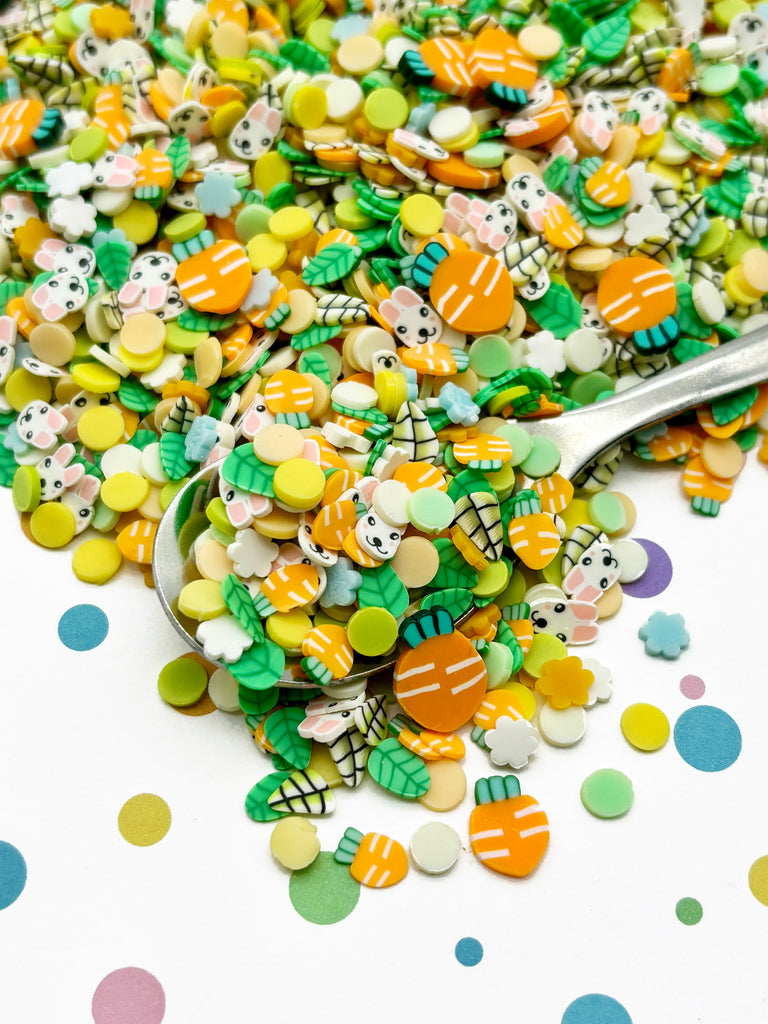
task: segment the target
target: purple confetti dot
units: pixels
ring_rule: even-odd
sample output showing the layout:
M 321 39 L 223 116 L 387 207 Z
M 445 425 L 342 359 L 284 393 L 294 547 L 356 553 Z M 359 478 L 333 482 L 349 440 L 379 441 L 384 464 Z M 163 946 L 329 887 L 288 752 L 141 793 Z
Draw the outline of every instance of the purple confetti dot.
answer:
M 672 563 L 667 553 L 661 546 L 650 540 L 638 538 L 633 538 L 643 547 L 648 555 L 648 566 L 643 575 L 637 581 L 622 583 L 623 594 L 638 598 L 648 598 L 655 597 L 666 589 L 671 581 L 673 572 Z
M 689 699 L 694 700 L 698 700 L 704 695 L 706 688 L 704 681 L 700 677 L 690 674 L 683 677 L 680 681 L 679 687 L 682 694 Z

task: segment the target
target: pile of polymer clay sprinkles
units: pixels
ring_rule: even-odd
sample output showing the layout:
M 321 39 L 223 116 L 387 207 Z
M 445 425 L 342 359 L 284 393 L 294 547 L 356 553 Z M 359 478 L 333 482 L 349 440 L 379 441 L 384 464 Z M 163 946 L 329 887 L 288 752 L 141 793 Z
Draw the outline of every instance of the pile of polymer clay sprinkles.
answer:
M 128 561 L 149 574 L 153 538 L 165 507 L 199 467 L 219 464 L 219 491 L 184 526 L 189 572 L 178 606 L 210 661 L 204 674 L 222 710 L 239 711 L 273 766 L 246 797 L 246 811 L 256 821 L 277 821 L 270 846 L 280 863 L 297 869 L 311 863 L 320 848 L 308 815 L 330 813 L 339 787 L 356 788 L 366 776 L 399 798 L 447 811 L 465 795 L 465 739 L 488 751 L 490 776 L 477 780 L 468 842 L 486 868 L 519 878 L 532 872 L 547 849 L 547 814 L 513 776 L 541 753 L 540 740 L 566 747 L 583 737 L 588 709 L 611 696 L 610 670 L 570 649 L 596 639 L 599 621 L 620 609 L 621 584 L 643 576 L 647 552 L 627 536 L 636 515 L 629 499 L 606 489 L 626 449 L 649 461 L 680 463 L 683 489 L 696 513 L 716 515 L 766 421 L 767 387 L 746 388 L 678 422 L 648 429 L 608 453 L 573 485 L 558 475 L 559 452 L 524 423 L 597 401 L 768 322 L 768 155 L 768 18 L 744 0 L 615 2 L 515 0 L 433 6 L 426 0 L 301 0 L 268 4 L 231 0 L 54 4 L 10 4 L 1 17 L 0 204 L 0 482 L 11 489 L 26 535 L 48 549 L 73 545 L 72 566 L 79 580 L 103 585 Z M 349 827 L 334 854 L 365 885 L 388 886 L 403 877 L 409 861 L 399 842 Z M 422 870 L 440 874 L 454 864 L 459 838 L 438 821 L 413 837 L 411 858 Z M 190 659 L 177 659 L 160 672 L 160 691 L 170 703 L 188 704 Z M 364 666 L 389 658 L 393 673 L 366 676 Z

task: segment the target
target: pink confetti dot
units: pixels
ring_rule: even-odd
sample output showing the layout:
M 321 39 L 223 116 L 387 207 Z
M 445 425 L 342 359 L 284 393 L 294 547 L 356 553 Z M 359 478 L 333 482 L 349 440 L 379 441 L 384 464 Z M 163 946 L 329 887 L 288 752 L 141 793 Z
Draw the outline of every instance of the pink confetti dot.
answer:
M 124 967 L 111 972 L 100 982 L 95 991 L 92 1002 L 92 1014 L 95 1024 L 160 1024 L 165 1014 L 165 994 L 162 986 L 155 976 L 145 970 L 135 967 Z
M 707 687 L 704 682 L 700 677 L 690 674 L 683 677 L 680 682 L 679 687 L 682 694 L 686 697 L 692 700 L 700 699 L 704 694 Z

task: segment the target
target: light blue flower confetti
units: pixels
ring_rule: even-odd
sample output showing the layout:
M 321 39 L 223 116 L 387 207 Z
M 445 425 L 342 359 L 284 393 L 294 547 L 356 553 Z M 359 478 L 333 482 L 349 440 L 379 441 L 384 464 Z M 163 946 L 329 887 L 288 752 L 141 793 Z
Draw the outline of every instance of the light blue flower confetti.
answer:
M 195 194 L 198 198 L 200 211 L 207 216 L 214 215 L 223 218 L 228 217 L 232 209 L 241 203 L 241 196 L 235 185 L 235 179 L 233 175 L 210 172 L 204 175 L 204 179 L 195 186 Z
M 109 230 L 98 230 L 93 235 L 91 241 L 94 250 L 107 243 L 119 244 L 125 246 L 129 251 L 131 258 L 135 256 L 137 251 L 137 247 L 133 242 L 129 241 L 124 231 L 118 228 L 113 228 Z
M 683 617 L 680 613 L 670 614 L 660 611 L 653 613 L 650 617 L 638 630 L 638 636 L 644 643 L 646 653 L 650 656 L 672 659 L 677 658 L 681 652 L 689 646 L 690 638 L 685 626 Z

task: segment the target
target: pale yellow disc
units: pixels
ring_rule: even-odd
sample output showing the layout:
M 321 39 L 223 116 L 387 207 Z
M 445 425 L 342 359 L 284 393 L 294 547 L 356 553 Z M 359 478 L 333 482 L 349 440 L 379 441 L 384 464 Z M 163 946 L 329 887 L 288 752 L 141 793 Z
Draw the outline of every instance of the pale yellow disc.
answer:
M 209 44 L 214 55 L 220 60 L 232 59 L 237 60 L 244 60 L 248 53 L 249 44 L 246 32 L 238 25 L 230 21 L 225 21 L 216 27 L 211 34 Z
M 273 487 L 276 499 L 295 511 L 308 511 L 318 504 L 323 495 L 326 481 L 323 471 L 317 464 L 303 458 L 293 458 L 282 462 L 278 465 L 273 478 Z
M 410 589 L 418 588 L 428 585 L 435 576 L 439 567 L 439 556 L 436 548 L 426 537 L 412 536 L 402 540 L 390 564 L 404 585 Z
M 297 871 L 307 867 L 315 860 L 320 850 L 320 843 L 314 823 L 297 815 L 291 815 L 277 822 L 274 827 L 270 837 L 270 851 L 277 862 L 288 870 Z
M 43 323 L 33 328 L 29 335 L 29 342 L 33 355 L 41 361 L 57 367 L 63 366 L 71 360 L 75 352 L 76 344 L 75 336 L 70 330 L 60 323 Z
M 364 35 L 359 35 L 346 38 L 339 47 L 336 53 L 336 58 L 341 68 L 351 74 L 360 76 L 368 74 L 380 66 L 384 58 L 384 49 L 379 40 L 372 36 Z
M 301 457 L 304 450 L 304 438 L 298 429 L 287 424 L 270 424 L 257 431 L 253 441 L 254 452 L 261 461 L 272 466 L 279 466 L 285 461 Z
M 298 333 L 308 328 L 314 321 L 314 317 L 317 306 L 317 301 L 311 293 L 301 288 L 296 288 L 288 292 L 287 301 L 291 312 L 289 316 L 280 326 L 280 330 L 290 334 Z
M 744 459 L 744 454 L 738 444 L 732 438 L 722 438 L 708 437 L 703 443 L 701 449 L 701 459 L 706 469 L 715 476 L 729 478 L 735 477 L 741 470 Z
M 223 599 L 220 582 L 202 579 L 192 581 L 184 585 L 179 595 L 178 602 L 179 611 L 184 615 L 197 621 L 205 621 L 216 617 L 226 612 L 226 605 Z
M 226 548 L 216 540 L 211 539 L 195 545 L 195 565 L 203 578 L 221 583 L 229 574 L 233 573 L 234 569 L 232 560 L 228 557 Z
M 219 380 L 223 363 L 223 359 L 220 342 L 214 335 L 210 335 L 195 347 L 193 358 L 196 380 L 197 384 L 204 388 L 208 388 Z
M 425 763 L 430 776 L 430 786 L 427 792 L 419 798 L 419 802 L 432 811 L 439 812 L 452 810 L 461 802 L 466 794 L 467 784 L 466 775 L 462 766 L 456 760 L 443 759 Z
M 619 610 L 623 602 L 623 591 L 620 583 L 616 581 L 595 601 L 595 605 L 598 611 L 598 619 L 602 620 L 610 617 L 616 614 Z
M 149 355 L 157 351 L 164 343 L 166 332 L 165 326 L 160 318 L 151 313 L 137 313 L 126 320 L 120 331 L 120 341 L 124 349 L 133 355 Z
M 563 40 L 561 34 L 553 28 L 543 25 L 531 25 L 523 28 L 518 35 L 517 40 L 520 49 L 525 55 L 538 60 L 550 60 L 558 54 L 563 44 Z

